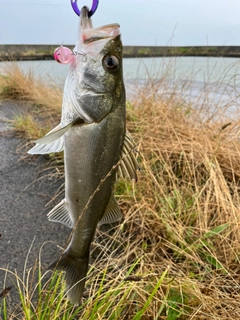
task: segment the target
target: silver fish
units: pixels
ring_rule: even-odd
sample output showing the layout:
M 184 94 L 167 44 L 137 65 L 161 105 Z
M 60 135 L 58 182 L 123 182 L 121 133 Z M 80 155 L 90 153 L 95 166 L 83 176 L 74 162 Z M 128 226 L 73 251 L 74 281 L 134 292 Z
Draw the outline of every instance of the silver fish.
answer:
M 66 278 L 67 294 L 70 301 L 76 304 L 81 302 L 88 266 L 90 246 L 98 224 L 114 222 L 123 218 L 114 196 L 114 184 L 116 180 L 116 174 L 137 180 L 136 171 L 138 167 L 137 162 L 133 153 L 134 143 L 126 132 L 125 105 L 125 92 L 122 69 L 122 45 L 120 37 L 120 28 L 118 24 L 113 24 L 94 29 L 91 20 L 88 16 L 88 7 L 83 7 L 81 11 L 78 40 L 74 50 L 75 54 L 65 83 L 63 99 L 61 123 L 44 137 L 36 141 L 37 145 L 28 152 L 32 154 L 46 153 L 64 150 L 65 186 L 65 198 L 48 215 L 49 220 L 62 223 L 74 229 L 70 243 L 59 259 L 52 264 L 49 268 L 62 270 L 66 271 Z

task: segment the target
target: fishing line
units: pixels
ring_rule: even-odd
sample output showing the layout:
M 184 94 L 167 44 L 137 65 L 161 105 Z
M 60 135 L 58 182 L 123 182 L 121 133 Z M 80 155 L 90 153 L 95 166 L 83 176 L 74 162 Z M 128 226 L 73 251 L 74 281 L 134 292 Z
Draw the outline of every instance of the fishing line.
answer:
M 65 31 L 63 27 L 62 30 L 64 30 L 64 34 L 63 33 L 61 45 L 62 47 L 65 42 L 66 44 L 65 40 L 68 35 L 72 33 L 73 30 L 77 30 L 76 29 L 76 27 L 79 27 L 77 26 L 79 19 L 77 18 L 75 18 L 71 25 L 71 26 L 66 30 Z M 76 33 L 77 35 L 77 32 L 75 31 Z
M 52 4 L 44 3 L 46 4 L 40 3 L 31 3 L 27 4 L 0 4 L 0 7 L 9 7 L 24 6 L 51 6 L 66 7 L 70 7 L 67 5 L 56 4 Z
M 0 4 L 0 8 L 3 7 L 12 7 L 10 8 L 23 6 L 28 7 L 34 7 L 38 6 L 45 7 L 43 6 L 50 7 L 56 7 L 61 8 L 61 7 L 65 9 L 66 7 L 68 10 L 68 12 L 72 11 L 70 1 L 65 0 L 67 4 L 52 3 L 54 2 L 48 3 L 39 3 L 19 3 L 15 4 L 15 3 Z M 75 16 L 77 15 L 73 15 L 72 20 L 70 25 L 68 24 L 64 25 L 64 20 L 60 22 L 59 23 L 59 24 L 61 28 L 61 37 L 57 42 L 60 46 L 60 44 L 63 45 L 63 43 L 66 43 L 66 39 L 68 35 L 73 33 L 73 29 L 75 33 L 76 28 L 78 25 L 78 21 L 79 19 Z
M 62 41 L 62 43 L 59 47 L 55 49 L 54 54 L 54 59 L 59 63 L 63 64 L 67 64 L 71 63 L 76 55 L 82 55 L 84 59 L 84 53 L 73 51 L 71 50 L 67 47 L 63 46 L 64 41 Z M 87 13 L 89 18 L 95 13 L 98 7 L 99 1 L 100 0 L 92 0 L 92 5 L 90 11 L 88 8 Z M 70 0 L 72 8 L 77 15 L 79 16 L 81 13 L 80 9 L 78 7 L 77 0 Z
M 82 55 L 82 53 L 80 52 L 72 51 L 72 53 L 70 53 L 69 49 L 63 46 L 64 41 L 66 36 L 65 37 L 64 35 L 63 40 L 59 48 L 56 49 L 54 53 L 54 59 L 58 61 L 60 63 L 66 64 L 70 62 L 71 60 L 71 55 L 74 56 L 78 55 Z M 92 3 L 90 11 L 88 12 L 88 16 L 91 17 L 96 11 L 98 7 L 99 1 L 100 0 L 92 0 Z M 72 8 L 74 11 L 78 16 L 80 15 L 80 11 L 78 7 L 77 0 L 70 0 L 70 1 Z M 76 18 L 75 22 L 69 29 L 65 34 L 69 34 L 76 22 L 78 22 L 78 19 Z M 63 58 L 63 59 L 60 58 L 64 57 Z M 58 58 L 59 56 L 59 60 Z

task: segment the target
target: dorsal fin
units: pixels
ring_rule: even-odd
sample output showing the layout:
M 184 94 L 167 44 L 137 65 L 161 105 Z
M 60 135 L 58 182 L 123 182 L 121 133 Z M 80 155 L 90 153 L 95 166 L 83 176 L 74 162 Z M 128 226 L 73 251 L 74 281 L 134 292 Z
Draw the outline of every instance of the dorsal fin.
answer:
M 120 176 L 124 178 L 129 178 L 133 180 L 137 181 L 138 177 L 137 176 L 137 170 L 141 170 L 140 169 L 137 162 L 135 154 L 137 153 L 136 146 L 136 145 L 130 135 L 129 132 L 126 132 L 123 147 L 121 159 L 120 163 L 118 167 L 118 176 Z

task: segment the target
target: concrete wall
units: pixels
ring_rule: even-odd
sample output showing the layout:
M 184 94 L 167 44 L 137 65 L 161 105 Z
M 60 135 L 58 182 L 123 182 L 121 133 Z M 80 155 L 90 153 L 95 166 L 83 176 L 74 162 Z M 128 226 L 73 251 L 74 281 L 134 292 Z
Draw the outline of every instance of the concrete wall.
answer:
M 203 46 L 187 47 L 165 46 L 124 46 L 123 53 L 125 57 L 149 57 L 172 56 L 217 56 L 236 57 L 240 56 L 240 46 Z M 59 46 L 57 45 L 0 45 L 0 60 L 47 60 L 53 59 L 53 54 L 54 50 Z M 74 45 L 66 45 L 71 49 L 73 49 Z

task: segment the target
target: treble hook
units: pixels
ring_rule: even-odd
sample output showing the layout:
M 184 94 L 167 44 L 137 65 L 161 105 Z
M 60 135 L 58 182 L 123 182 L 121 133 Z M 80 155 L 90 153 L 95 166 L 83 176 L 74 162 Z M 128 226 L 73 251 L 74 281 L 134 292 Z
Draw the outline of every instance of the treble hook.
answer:
M 88 14 L 89 19 L 95 12 L 98 6 L 99 0 L 93 0 L 92 7 Z M 77 15 L 81 15 L 79 14 L 81 13 L 77 5 L 77 0 L 71 0 L 71 4 L 73 9 Z

